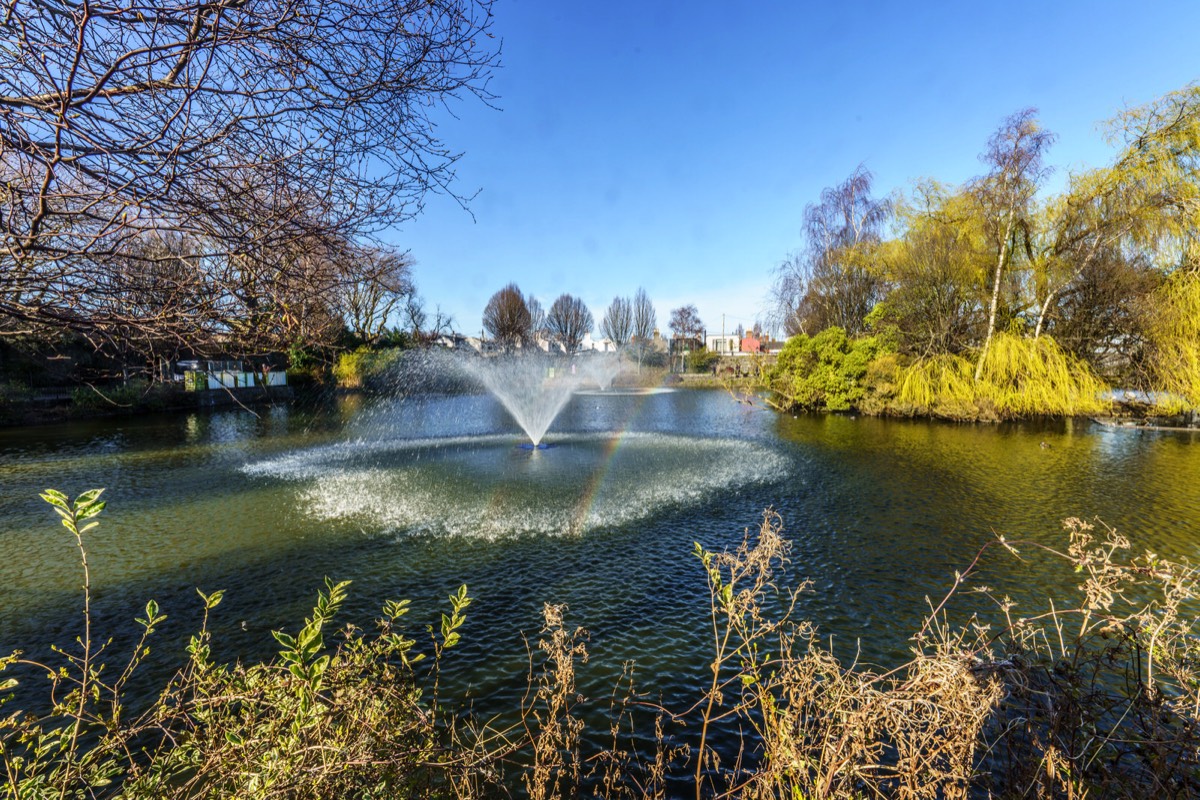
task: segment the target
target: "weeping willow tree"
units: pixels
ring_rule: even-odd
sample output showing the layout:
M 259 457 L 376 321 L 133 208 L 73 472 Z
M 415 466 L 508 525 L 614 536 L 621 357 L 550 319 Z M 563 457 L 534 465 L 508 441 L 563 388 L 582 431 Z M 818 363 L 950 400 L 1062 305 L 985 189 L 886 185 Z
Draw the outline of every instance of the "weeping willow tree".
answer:
M 983 397 L 992 403 L 1000 415 L 1006 417 L 1020 417 L 1041 414 L 1072 416 L 1100 413 L 1108 410 L 1109 404 L 1104 398 L 1109 392 L 1109 387 L 1093 373 L 1086 363 L 1066 352 L 1049 335 L 1034 339 L 999 333 L 994 340 L 989 358 L 984 362 L 980 390 Z
M 910 413 L 962 419 L 974 419 L 980 416 L 977 386 L 973 378 L 974 366 L 970 360 L 957 354 L 943 353 L 918 359 L 900 370 L 896 400 L 898 410 Z
M 997 332 L 982 368 L 965 356 L 946 354 L 916 360 L 903 369 L 898 382 L 896 401 L 898 408 L 913 413 L 964 419 L 992 418 L 1007 419 L 1040 415 L 1075 416 L 1103 413 L 1109 409 L 1108 386 L 1093 373 L 1086 363 L 1065 351 L 1049 336 L 1033 338 Z
M 1200 269 L 1178 271 L 1173 275 L 1158 293 L 1151 335 L 1155 383 L 1171 396 L 1165 403 L 1172 411 L 1200 410 Z

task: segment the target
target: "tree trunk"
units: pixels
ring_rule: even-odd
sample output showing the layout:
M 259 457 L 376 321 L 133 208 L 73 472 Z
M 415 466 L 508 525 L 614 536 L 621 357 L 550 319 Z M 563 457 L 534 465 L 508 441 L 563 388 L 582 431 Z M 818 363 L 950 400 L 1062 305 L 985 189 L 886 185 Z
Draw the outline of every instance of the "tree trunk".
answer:
M 982 352 L 977 363 L 974 379 L 977 384 L 982 376 L 983 366 L 989 350 L 994 331 L 998 305 L 998 300 L 1004 264 L 1007 253 L 1009 239 L 1012 232 L 1015 210 L 1010 209 L 997 263 L 995 273 L 993 290 L 990 307 L 988 327 L 984 345 Z
M 1038 340 L 1043 329 L 1046 316 L 1048 312 L 1048 308 L 1053 298 L 1057 295 L 1058 288 L 1050 291 L 1041 306 L 1035 328 L 1034 341 Z

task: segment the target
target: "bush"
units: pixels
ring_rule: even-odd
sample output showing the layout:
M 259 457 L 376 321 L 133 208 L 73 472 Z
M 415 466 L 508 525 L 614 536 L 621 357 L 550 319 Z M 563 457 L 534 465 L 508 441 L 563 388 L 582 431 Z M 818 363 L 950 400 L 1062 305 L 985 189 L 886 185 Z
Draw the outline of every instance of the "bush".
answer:
M 720 358 L 719 354 L 703 348 L 689 352 L 687 358 L 688 371 L 698 373 L 710 372 L 714 364 L 718 362 Z
M 249 665 L 214 662 L 207 617 L 222 601 L 222 592 L 200 593 L 205 619 L 187 647 L 188 662 L 141 715 L 131 716 L 125 688 L 149 651 L 148 642 L 166 617 L 151 599 L 138 623 L 142 632 L 124 664 L 100 663 L 114 655 L 108 644 L 93 637 L 90 585 L 84 541 L 104 507 L 100 490 L 87 491 L 73 501 L 53 489 L 42 495 L 61 517 L 78 550 L 83 574 L 85 629 L 75 648 L 59 650 L 64 662 L 60 669 L 24 661 L 16 654 L 0 660 L 0 670 L 22 664 L 48 676 L 52 704 L 47 714 L 15 713 L 0 719 L 0 752 L 6 796 L 16 798 L 119 796 L 131 800 L 167 798 L 403 798 L 453 779 L 458 768 L 441 747 L 436 694 L 422 695 L 412 666 L 423 658 L 400 624 L 409 607 L 405 601 L 386 603 L 375 635 L 347 626 L 335 646 L 325 643 L 332 621 L 345 599 L 348 582 L 326 582 L 311 615 L 294 635 L 274 633 L 281 647 L 277 661 Z M 451 608 L 427 647 L 435 664 L 457 643 L 470 599 L 464 585 L 451 598 Z M 1 703 L 11 701 L 17 679 L 0 682 Z
M 1102 413 L 1110 409 L 1107 386 L 1079 359 L 1064 351 L 1049 335 L 1035 339 L 1001 332 L 994 337 L 980 382 L 974 380 L 975 363 L 964 355 L 944 354 L 911 360 L 895 352 L 893 337 L 886 332 L 851 340 L 841 328 L 829 328 L 813 337 L 798 335 L 788 341 L 769 376 L 770 386 L 781 399 L 782 407 L 837 411 L 856 410 L 877 414 L 924 415 L 962 420 L 998 420 L 1042 415 L 1073 416 Z
M 27 385 L 13 381 L 0 381 L 0 407 L 11 404 L 18 403 L 25 401 L 33 394 Z
M 72 403 L 76 408 L 90 410 L 103 410 L 132 409 L 143 404 L 151 387 L 145 379 L 133 379 L 121 384 L 95 387 L 89 386 L 76 387 L 72 392 Z
M 387 348 L 377 350 L 365 346 L 340 354 L 332 372 L 339 386 L 345 388 L 381 388 L 390 382 L 391 374 L 404 353 L 400 348 Z
M 802 334 L 789 339 L 782 351 L 770 376 L 770 386 L 790 407 L 844 411 L 858 408 L 868 401 L 875 402 L 874 389 L 883 388 L 886 368 L 877 369 L 873 377 L 877 381 L 869 395 L 866 378 L 872 362 L 891 351 L 886 342 L 877 335 L 850 340 L 842 328 L 831 327 L 812 337 Z

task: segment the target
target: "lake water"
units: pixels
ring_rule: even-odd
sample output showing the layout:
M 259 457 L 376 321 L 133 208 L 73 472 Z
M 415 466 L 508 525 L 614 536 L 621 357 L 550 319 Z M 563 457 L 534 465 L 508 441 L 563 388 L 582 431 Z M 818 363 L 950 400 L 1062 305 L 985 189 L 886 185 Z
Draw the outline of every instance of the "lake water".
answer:
M 793 416 L 738 402 L 726 392 L 694 390 L 648 394 L 592 393 L 576 395 L 549 431 L 545 451 L 519 450 L 519 430 L 489 395 L 462 395 L 383 400 L 348 397 L 326 407 L 113 419 L 0 432 L 0 648 L 44 652 L 50 642 L 67 643 L 79 633 L 78 567 L 72 543 L 37 493 L 51 487 L 72 494 L 104 486 L 109 505 L 89 543 L 99 629 L 122 639 L 150 596 L 171 616 L 155 648 L 161 665 L 169 664 L 200 617 L 195 589 L 227 591 L 216 616 L 216 655 L 230 659 L 271 653 L 270 629 L 297 628 L 326 576 L 354 581 L 346 619 L 366 624 L 386 598 L 413 598 L 413 625 L 436 620 L 450 592 L 466 582 L 473 596 L 461 648 L 447 664 L 450 683 L 486 708 L 512 706 L 526 682 L 527 637 L 535 638 L 544 601 L 569 605 L 568 621 L 589 630 L 592 661 L 580 677 L 583 693 L 604 702 L 623 661 L 636 659 L 641 687 L 678 708 L 695 700 L 706 663 L 706 585 L 692 546 L 732 547 L 768 506 L 779 512 L 795 548 L 786 582 L 814 581 L 800 607 L 845 655 L 884 664 L 902 657 L 923 615 L 994 533 L 1061 547 L 1063 517 L 1100 517 L 1132 539 L 1136 548 L 1197 560 L 1200 543 L 1200 433 L 1129 431 L 1076 421 L 989 426 L 829 416 Z M 1076 578 L 1067 568 L 1031 553 L 1026 564 L 999 552 L 984 559 L 977 580 L 1018 597 L 1070 593 Z

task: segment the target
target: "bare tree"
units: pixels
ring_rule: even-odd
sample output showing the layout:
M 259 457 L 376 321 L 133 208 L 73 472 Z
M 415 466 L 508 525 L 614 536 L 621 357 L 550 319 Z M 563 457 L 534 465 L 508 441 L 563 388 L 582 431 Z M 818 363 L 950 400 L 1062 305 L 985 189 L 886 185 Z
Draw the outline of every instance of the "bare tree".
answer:
M 1026 216 L 1038 188 L 1050 171 L 1043 163 L 1043 156 L 1054 140 L 1053 134 L 1042 129 L 1036 118 L 1036 110 L 1031 108 L 1018 112 L 1005 120 L 991 138 L 981 159 L 990 169 L 986 175 L 973 182 L 971 190 L 981 208 L 994 258 L 994 273 L 988 320 L 983 348 L 976 366 L 975 381 L 980 379 L 995 328 L 1004 271 L 1012 256 L 1012 239 L 1019 223 Z
M 442 310 L 440 306 L 436 306 L 431 320 L 426 310 L 423 298 L 415 294 L 410 294 L 406 300 L 404 311 L 404 316 L 412 336 L 418 343 L 428 343 L 445 334 L 454 333 L 455 327 L 453 317 Z
M 432 109 L 452 97 L 470 93 L 488 100 L 487 80 L 497 55 L 489 40 L 490 0 L 171 0 L 165 3 L 124 5 L 66 1 L 9 4 L 1 13 L 4 62 L 0 80 L 0 313 L 6 331 L 40 325 L 77 330 L 99 342 L 123 330 L 146 338 L 185 340 L 192 348 L 237 346 L 233 330 L 254 331 L 262 297 L 314 306 L 329 284 L 309 282 L 316 260 L 297 256 L 298 248 L 315 246 L 323 262 L 331 242 L 349 243 L 418 212 L 427 191 L 448 190 L 457 156 L 437 138 Z M 171 272 L 171 301 L 152 314 L 123 299 L 139 290 L 147 272 L 130 265 L 151 258 L 150 272 Z M 176 236 L 189 247 L 164 261 L 145 240 Z
M 567 354 L 573 354 L 578 350 L 585 336 L 589 334 L 594 326 L 593 316 L 582 300 L 569 294 L 562 294 L 552 304 L 546 319 L 546 328 L 552 339 L 560 343 Z
M 694 304 L 689 304 L 672 310 L 668 325 L 672 332 L 672 341 L 671 345 L 673 353 L 678 353 L 682 363 L 685 352 L 692 350 L 700 350 L 703 346 L 704 326 L 699 316 L 698 310 Z
M 547 333 L 547 316 L 539 300 L 532 295 L 525 297 L 526 307 L 529 313 L 530 323 L 528 332 L 526 336 L 526 343 L 531 344 L 535 343 Z
M 414 292 L 409 295 L 406 299 L 403 312 L 407 326 L 413 337 L 418 340 L 424 339 L 425 327 L 428 317 L 425 307 L 423 298 Z
M 778 269 L 773 292 L 779 318 L 789 335 L 806 331 L 815 332 L 829 326 L 840 326 L 852 335 L 864 330 L 864 318 L 882 297 L 884 286 L 880 274 L 872 262 L 873 252 L 892 213 L 892 203 L 871 198 L 872 174 L 860 164 L 844 183 L 822 190 L 819 203 L 807 206 L 804 213 L 804 228 L 807 245 L 803 252 L 788 257 Z
M 339 300 L 349 331 L 365 343 L 373 343 L 382 335 L 391 316 L 405 306 L 413 296 L 412 267 L 415 262 L 409 253 L 398 253 L 377 248 L 363 248 L 351 256 L 345 270 Z
M 526 299 L 515 283 L 510 283 L 492 296 L 486 306 L 483 315 L 483 327 L 502 348 L 512 350 L 528 342 L 531 335 L 531 318 Z
M 704 326 L 699 316 L 698 310 L 694 304 L 689 304 L 672 310 L 669 323 L 674 338 L 685 341 L 694 341 L 701 344 L 704 331 Z
M 645 290 L 639 287 L 633 299 L 632 306 L 632 326 L 630 344 L 636 358 L 639 373 L 643 362 L 653 345 L 653 335 L 657 327 L 657 318 L 653 304 Z
M 633 326 L 633 320 L 632 303 L 628 298 L 619 296 L 614 298 L 607 310 L 601 324 L 601 330 L 604 336 L 612 342 L 615 348 L 620 349 L 627 345 L 632 334 Z

